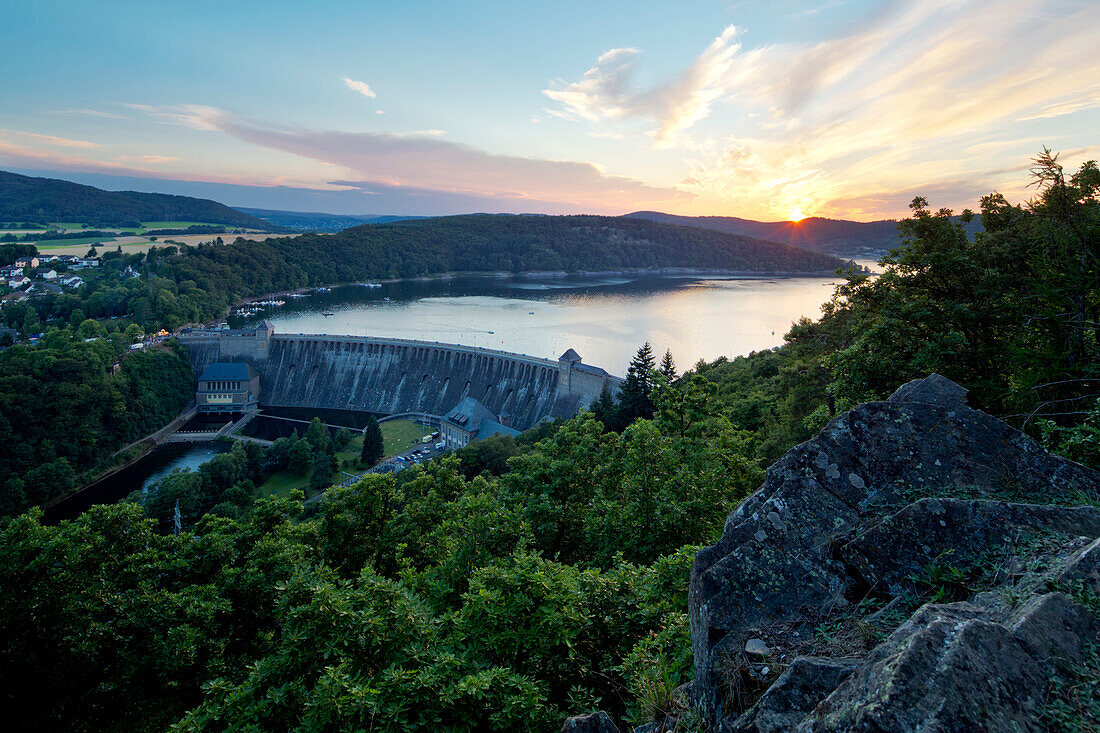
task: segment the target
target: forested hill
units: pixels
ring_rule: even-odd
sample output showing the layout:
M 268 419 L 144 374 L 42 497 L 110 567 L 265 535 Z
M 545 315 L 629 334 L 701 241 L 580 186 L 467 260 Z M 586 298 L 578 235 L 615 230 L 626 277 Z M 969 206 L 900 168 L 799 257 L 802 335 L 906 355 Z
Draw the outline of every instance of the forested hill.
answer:
M 761 272 L 810 272 L 831 271 L 845 263 L 834 258 L 791 246 L 703 229 L 616 217 L 586 216 L 490 215 L 482 214 L 405 221 L 348 229 L 331 238 L 332 242 L 370 250 L 379 261 L 388 264 L 390 276 L 452 271 L 593 271 L 626 269 L 701 268 Z
M 274 229 L 269 223 L 211 200 L 177 195 L 142 193 L 132 191 L 112 192 L 63 180 L 25 176 L 0 170 L 0 221 L 82 222 L 102 224 L 149 221 L 183 221 L 222 224 L 266 230 Z
M 707 228 L 719 231 L 785 243 L 812 250 L 844 257 L 876 256 L 896 248 L 899 244 L 896 220 L 884 220 L 861 222 L 811 217 L 799 221 L 765 222 L 726 216 L 682 216 L 650 211 L 628 213 L 625 218 L 636 218 L 659 222 Z M 981 230 L 980 222 L 976 219 L 965 226 L 969 235 Z
M 408 219 L 421 219 L 427 217 L 415 216 L 373 215 L 346 215 L 315 212 L 303 212 L 240 207 L 239 211 L 258 217 L 273 225 L 293 230 L 332 233 L 351 227 L 367 224 L 383 224 Z

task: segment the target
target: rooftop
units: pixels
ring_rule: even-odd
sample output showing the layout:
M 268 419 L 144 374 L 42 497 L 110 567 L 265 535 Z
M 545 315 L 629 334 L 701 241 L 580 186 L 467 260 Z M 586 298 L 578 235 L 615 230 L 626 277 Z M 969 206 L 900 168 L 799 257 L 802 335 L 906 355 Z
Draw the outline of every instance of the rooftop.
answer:
M 249 365 L 242 362 L 218 362 L 212 364 L 205 369 L 198 381 L 229 380 L 239 380 L 246 381 L 259 374 Z

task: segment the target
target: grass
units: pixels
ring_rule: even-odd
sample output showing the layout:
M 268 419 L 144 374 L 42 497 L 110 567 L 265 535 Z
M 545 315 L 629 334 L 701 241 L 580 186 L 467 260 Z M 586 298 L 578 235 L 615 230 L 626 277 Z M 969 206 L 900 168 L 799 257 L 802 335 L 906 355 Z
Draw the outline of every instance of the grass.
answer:
M 81 238 L 61 239 L 48 240 L 46 239 L 35 241 L 36 246 L 58 247 L 79 246 L 85 246 L 92 243 L 105 243 L 114 242 L 116 238 L 110 237 L 85 237 Z
M 400 420 L 380 424 L 384 439 L 385 457 L 390 457 L 410 447 L 415 443 L 419 444 L 422 437 L 430 432 L 428 428 L 410 421 Z M 308 498 L 312 493 L 309 486 L 311 470 L 300 473 L 284 471 L 273 474 L 256 488 L 260 496 L 270 496 L 287 497 L 296 489 L 301 489 Z M 338 471 L 345 471 L 349 473 L 360 473 L 368 468 L 359 462 L 364 437 L 357 433 L 342 450 L 336 451 L 335 455 L 339 466 Z M 333 476 L 333 483 L 339 483 L 346 478 L 338 473 Z
M 393 456 L 410 447 L 415 443 L 419 443 L 423 436 L 433 431 L 429 428 L 407 420 L 395 420 L 382 423 L 380 425 L 384 441 L 384 451 L 386 457 Z
M 310 471 L 299 473 L 287 471 L 282 471 L 272 475 L 257 488 L 258 492 L 261 496 L 276 496 L 284 498 L 289 496 L 294 489 L 301 489 L 308 497 Z

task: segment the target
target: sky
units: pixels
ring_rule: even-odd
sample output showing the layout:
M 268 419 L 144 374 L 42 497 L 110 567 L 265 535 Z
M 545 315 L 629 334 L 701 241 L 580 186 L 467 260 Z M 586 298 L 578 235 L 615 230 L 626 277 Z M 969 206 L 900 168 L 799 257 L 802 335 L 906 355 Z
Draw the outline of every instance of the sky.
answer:
M 775 221 L 814 216 L 866 220 L 906 216 L 909 200 L 922 194 L 936 207 L 977 208 L 979 197 L 996 189 L 1013 200 L 1026 200 L 1030 158 L 1045 146 L 1060 152 L 1068 169 L 1100 156 L 1100 3 L 1095 0 L 896 0 L 601 2 L 503 0 L 286 2 L 23 0 L 5 5 L 0 40 L 0 167 L 103 186 L 214 197 L 230 205 L 353 214 L 446 214 L 471 212 L 622 213 L 643 209 L 690 215 L 723 215 Z

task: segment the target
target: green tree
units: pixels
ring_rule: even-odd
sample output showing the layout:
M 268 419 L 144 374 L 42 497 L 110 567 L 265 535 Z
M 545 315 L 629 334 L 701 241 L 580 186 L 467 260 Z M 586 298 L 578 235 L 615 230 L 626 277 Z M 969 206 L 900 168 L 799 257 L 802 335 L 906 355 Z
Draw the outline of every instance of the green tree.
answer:
M 316 454 L 313 463 L 313 469 L 310 478 L 310 488 L 315 491 L 323 489 L 331 485 L 333 481 L 334 469 L 333 464 L 335 459 L 326 452 L 322 451 Z
M 360 458 L 363 463 L 369 466 L 375 465 L 384 455 L 384 445 L 382 433 L 379 425 L 373 414 L 367 417 L 367 423 L 362 434 L 364 438 Z
M 662 359 L 659 369 L 660 374 L 664 377 L 666 381 L 671 382 L 676 380 L 678 375 L 673 357 L 670 350 L 666 350 L 666 352 Z
M 618 408 L 608 385 L 604 384 L 598 397 L 593 403 L 591 407 L 592 414 L 609 430 L 614 429 L 618 424 Z
M 331 441 L 327 427 L 322 422 L 319 417 L 314 417 L 306 431 L 305 438 L 314 452 L 331 452 Z
M 637 418 L 647 418 L 652 416 L 654 407 L 650 396 L 655 386 L 654 375 L 655 361 L 651 346 L 647 341 L 637 352 L 630 364 L 619 395 L 618 428 L 623 428 Z

